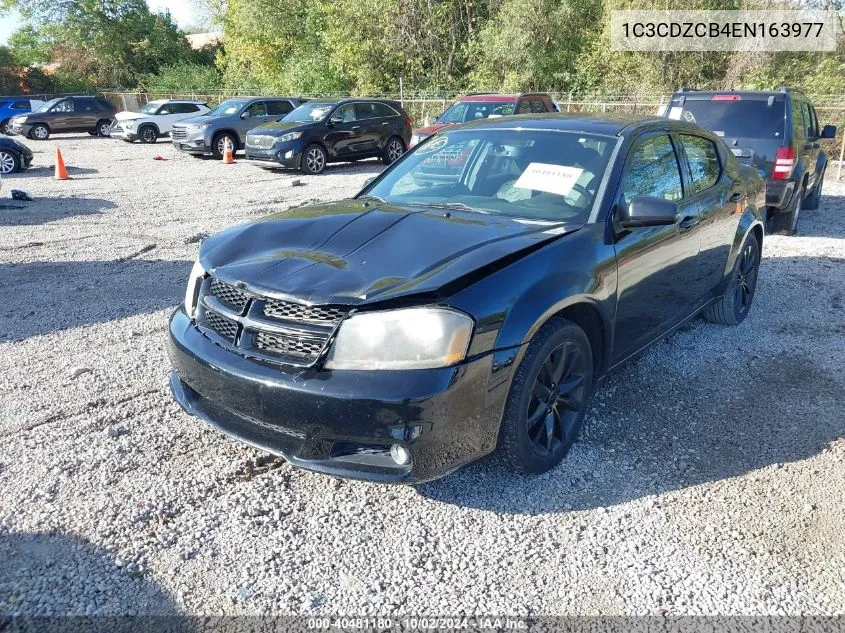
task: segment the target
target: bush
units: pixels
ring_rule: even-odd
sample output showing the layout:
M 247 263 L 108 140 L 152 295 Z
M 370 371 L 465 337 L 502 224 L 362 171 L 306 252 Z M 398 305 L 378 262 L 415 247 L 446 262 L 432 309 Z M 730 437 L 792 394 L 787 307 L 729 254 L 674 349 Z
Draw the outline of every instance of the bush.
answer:
M 158 73 L 146 75 L 141 81 L 139 87 L 144 91 L 157 93 L 178 92 L 193 92 L 216 91 L 222 87 L 221 74 L 212 66 L 188 63 L 182 63 L 163 67 Z

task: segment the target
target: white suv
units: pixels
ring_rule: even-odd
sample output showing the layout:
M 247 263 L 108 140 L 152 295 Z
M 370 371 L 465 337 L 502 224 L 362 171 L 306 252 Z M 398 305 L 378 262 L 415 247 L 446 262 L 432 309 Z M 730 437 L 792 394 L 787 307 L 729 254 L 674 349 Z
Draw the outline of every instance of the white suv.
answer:
M 139 140 L 143 143 L 154 143 L 161 136 L 169 134 L 173 123 L 185 119 L 199 116 L 209 111 L 209 107 L 203 102 L 190 100 L 168 99 L 148 102 L 139 112 L 133 112 L 125 111 L 117 113 L 110 134 L 114 138 L 120 138 L 128 142 Z

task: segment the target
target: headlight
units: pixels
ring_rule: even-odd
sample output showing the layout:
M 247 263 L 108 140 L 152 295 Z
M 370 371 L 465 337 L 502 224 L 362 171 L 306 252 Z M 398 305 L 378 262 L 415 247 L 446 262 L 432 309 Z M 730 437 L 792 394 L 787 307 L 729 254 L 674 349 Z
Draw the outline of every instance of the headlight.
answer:
M 304 132 L 300 131 L 296 132 L 287 133 L 277 138 L 277 142 L 281 143 L 290 141 L 295 140 L 301 137 Z
M 465 359 L 473 328 L 473 320 L 467 315 L 450 309 L 429 307 L 400 309 L 388 311 L 356 314 L 343 322 L 327 358 L 326 367 L 332 369 L 387 370 L 439 368 L 452 365 Z
M 12 118 L 12 122 L 17 123 L 22 123 L 26 122 L 27 118 L 26 116 L 17 116 Z
M 202 282 L 207 273 L 198 260 L 194 264 L 191 271 L 187 285 L 184 303 L 184 307 L 186 312 L 191 319 L 196 318 L 199 293 Z
M 211 127 L 211 124 L 207 123 L 205 124 L 192 124 L 187 126 L 188 131 L 197 131 L 205 129 Z

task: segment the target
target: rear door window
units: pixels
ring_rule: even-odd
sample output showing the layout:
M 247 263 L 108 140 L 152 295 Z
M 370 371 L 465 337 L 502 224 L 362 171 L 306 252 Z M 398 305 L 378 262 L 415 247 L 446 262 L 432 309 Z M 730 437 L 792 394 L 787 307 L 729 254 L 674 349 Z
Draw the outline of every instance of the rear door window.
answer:
M 355 108 L 356 118 L 359 120 L 378 118 L 373 103 L 356 103 Z
M 629 203 L 634 196 L 647 196 L 674 201 L 681 199 L 683 194 L 679 165 L 670 137 L 664 133 L 637 140 L 629 155 L 629 167 L 624 181 L 622 193 L 624 204 Z
M 692 135 L 680 135 L 680 140 L 685 152 L 690 169 L 692 180 L 692 193 L 703 191 L 715 185 L 719 178 L 721 168 L 717 148 L 711 140 Z
M 793 133 L 796 139 L 804 139 L 806 135 L 806 126 L 804 120 L 804 114 L 801 105 L 797 100 L 792 102 Z
M 517 109 L 516 114 L 525 114 L 531 112 L 531 105 L 529 101 L 521 101 Z
M 281 116 L 287 114 L 293 110 L 291 103 L 285 100 L 280 100 L 278 101 L 273 101 L 267 102 L 267 111 L 270 116 Z
M 379 103 L 374 103 L 373 106 L 375 114 L 380 118 L 398 116 L 398 113 L 394 109 L 389 106 L 385 104 Z
M 543 101 L 541 100 L 533 100 L 529 103 L 531 104 L 531 109 L 533 113 L 544 113 L 548 111 Z
M 17 110 L 30 110 L 31 106 L 29 101 L 17 101 L 11 105 L 11 108 Z
M 721 136 L 729 138 L 782 139 L 785 131 L 784 121 L 785 101 L 775 99 L 770 107 L 767 100 L 747 100 L 731 101 L 693 100 L 687 98 L 686 102 L 680 107 L 671 102 L 668 109 L 668 118 L 697 124 Z

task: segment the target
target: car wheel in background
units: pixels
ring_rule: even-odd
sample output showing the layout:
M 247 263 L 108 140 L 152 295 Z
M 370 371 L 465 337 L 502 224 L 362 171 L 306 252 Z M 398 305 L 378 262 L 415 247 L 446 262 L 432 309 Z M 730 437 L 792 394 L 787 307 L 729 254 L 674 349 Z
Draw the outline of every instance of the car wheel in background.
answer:
M 593 383 L 593 362 L 591 345 L 585 332 L 577 325 L 563 318 L 553 318 L 544 325 L 533 338 L 514 378 L 507 401 L 501 432 L 501 448 L 504 458 L 515 471 L 531 474 L 547 471 L 561 462 L 573 445 L 582 425 Z
M 46 125 L 42 124 L 36 124 L 30 131 L 29 136 L 36 140 L 47 140 L 50 135 L 50 130 Z
M 817 181 L 810 194 L 805 199 L 803 202 L 803 209 L 810 210 L 815 210 L 819 207 L 822 191 L 823 183 L 826 171 L 826 166 L 822 171 Z
M 106 119 L 98 121 L 96 128 L 97 135 L 101 137 L 109 137 L 110 133 L 112 122 L 111 120 Z
M 10 136 L 12 135 L 12 133 L 9 119 L 5 119 L 7 120 L 0 121 L 0 134 L 4 134 Z
M 747 237 L 737 257 L 734 268 L 731 273 L 730 281 L 722 297 L 707 306 L 703 311 L 703 316 L 707 321 L 726 325 L 737 325 L 745 319 L 753 302 L 756 289 L 760 259 L 760 248 L 756 235 L 752 232 Z
M 212 146 L 212 153 L 214 157 L 219 160 L 222 160 L 227 144 L 231 144 L 233 156 L 237 152 L 238 146 L 238 140 L 230 134 L 226 133 L 222 133 L 214 138 Z
M 158 139 L 158 135 L 157 131 L 154 126 L 150 125 L 146 125 L 141 127 L 138 134 L 139 139 L 142 143 L 149 144 L 155 143 Z
M 17 155 L 12 152 L 4 150 L 0 150 L 0 174 L 6 175 L 8 174 L 15 173 L 20 170 L 20 161 Z
M 319 174 L 324 171 L 327 161 L 327 156 L 325 150 L 319 145 L 313 144 L 306 147 L 301 156 L 300 161 L 300 170 L 306 174 Z
M 385 147 L 384 152 L 382 157 L 382 161 L 385 165 L 389 165 L 397 160 L 405 153 L 405 146 L 403 142 L 400 138 L 394 136 L 389 139 Z
M 803 187 L 796 193 L 789 209 L 776 212 L 773 219 L 773 232 L 777 234 L 786 235 L 793 235 L 797 233 L 797 228 L 800 214 L 802 210 L 805 193 Z

